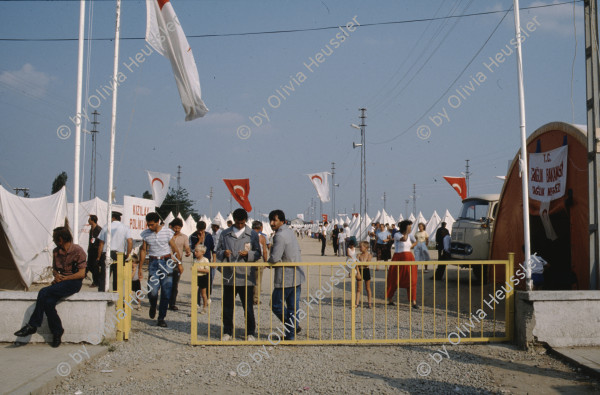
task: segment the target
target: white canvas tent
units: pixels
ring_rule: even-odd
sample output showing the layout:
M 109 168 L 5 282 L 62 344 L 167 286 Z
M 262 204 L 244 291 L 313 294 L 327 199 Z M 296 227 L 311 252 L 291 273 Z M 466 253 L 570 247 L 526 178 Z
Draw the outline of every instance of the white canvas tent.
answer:
M 91 200 L 79 203 L 79 245 L 87 252 L 89 237 L 90 226 L 87 221 L 90 214 L 95 214 L 98 218 L 98 225 L 103 228 L 106 227 L 108 216 L 107 217 L 108 203 L 97 197 Z M 73 227 L 74 211 L 73 213 L 74 203 L 67 203 L 67 213 L 70 226 Z M 112 210 L 123 213 L 123 206 L 112 204 Z M 74 233 L 73 229 L 70 230 Z
M 190 214 L 187 219 L 185 221 L 184 232 L 182 232 L 188 236 L 189 236 L 195 232 L 196 232 L 196 222 Z
M 426 231 L 428 235 L 430 240 L 434 239 L 435 238 L 435 234 L 440 225 L 441 221 L 441 219 L 437 213 L 438 212 L 434 210 L 434 211 L 426 226 Z
M 169 223 L 175 219 L 175 217 L 171 211 L 165 219 L 164 218 L 164 223 L 168 226 Z
M 452 231 L 452 226 L 455 221 L 455 220 L 452 216 L 448 210 L 446 210 L 445 214 L 442 220 L 442 222 L 446 222 L 447 226 L 446 227 L 451 234 Z
M 49 269 L 52 263 L 52 251 L 55 247 L 52 238 L 52 232 L 54 228 L 65 225 L 67 217 L 67 203 L 65 186 L 58 192 L 50 196 L 38 198 L 25 198 L 16 196 L 0 186 L 0 289 L 22 290 L 30 287 L 33 282 L 42 281 L 46 277 L 51 277 Z

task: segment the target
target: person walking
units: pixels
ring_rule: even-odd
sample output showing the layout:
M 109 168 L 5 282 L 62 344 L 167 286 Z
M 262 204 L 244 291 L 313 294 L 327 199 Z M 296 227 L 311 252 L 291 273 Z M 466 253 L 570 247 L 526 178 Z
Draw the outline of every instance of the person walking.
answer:
M 154 320 L 156 313 L 159 288 L 161 293 L 160 298 L 160 304 L 158 307 L 158 315 L 157 326 L 162 327 L 167 327 L 165 320 L 169 303 L 171 298 L 172 285 L 173 281 L 173 270 L 179 270 L 180 275 L 183 271 L 183 267 L 181 261 L 182 257 L 177 245 L 173 239 L 174 231 L 165 226 L 160 224 L 160 216 L 155 212 L 151 212 L 146 215 L 147 229 L 141 232 L 141 237 L 143 242 L 139 252 L 140 263 L 138 270 L 138 276 L 140 280 L 143 278 L 142 271 L 145 259 L 147 253 L 149 257 L 149 278 L 148 285 L 151 289 L 149 293 L 149 300 L 150 304 L 149 317 Z M 174 253 L 177 260 L 176 263 L 172 258 L 172 253 Z
M 386 299 L 389 305 L 394 305 L 393 298 L 397 288 L 406 288 L 409 302 L 413 309 L 419 308 L 416 303 L 417 287 L 417 265 L 402 265 L 404 266 L 391 265 L 388 271 L 387 282 Z M 395 253 L 391 261 L 416 261 L 411 250 L 416 244 L 416 239 L 411 234 L 412 223 L 409 219 L 399 222 L 399 230 L 395 236 Z
M 418 223 L 418 230 L 414 236 L 417 242 L 417 244 L 414 249 L 414 255 L 416 261 L 429 261 L 430 259 L 427 246 L 429 241 L 428 235 L 424 228 L 426 228 L 424 223 Z M 429 268 L 425 264 L 424 272 L 427 273 Z
M 234 222 L 232 226 L 222 232 L 217 248 L 217 261 L 222 262 L 230 262 L 234 265 L 221 267 L 223 279 L 223 341 L 228 341 L 235 336 L 233 320 L 235 300 L 238 294 L 246 315 L 244 340 L 256 341 L 256 327 L 253 306 L 253 298 L 256 274 L 256 267 L 236 266 L 235 263 L 255 262 L 260 258 L 261 252 L 258 234 L 245 225 L 249 215 L 244 209 L 240 208 L 235 210 L 232 215 Z
M 191 250 L 189 246 L 188 240 L 188 236 L 182 233 L 181 232 L 183 225 L 183 221 L 179 218 L 175 218 L 169 225 L 174 232 L 173 239 L 179 251 L 181 252 L 185 251 L 185 256 L 188 257 L 191 255 Z M 178 311 L 179 309 L 176 304 L 177 297 L 178 293 L 178 286 L 180 278 L 180 275 L 178 271 L 173 271 L 173 283 L 169 305 L 169 310 Z
M 448 252 L 445 251 L 444 242 L 445 237 L 449 236 L 449 232 L 446 226 L 446 222 L 442 222 L 436 232 L 435 241 L 436 239 L 436 248 L 438 252 L 438 260 L 441 261 L 450 259 L 450 247 L 448 247 Z M 438 265 L 433 278 L 436 280 L 442 280 L 446 270 L 446 265 Z
M 294 340 L 296 335 L 301 332 L 301 328 L 298 324 L 297 313 L 300 301 L 301 291 L 301 287 L 305 280 L 305 275 L 301 266 L 278 266 L 274 266 L 274 288 L 271 301 L 273 314 L 280 319 L 284 325 L 285 333 L 284 340 Z M 273 244 L 270 256 L 268 262 L 275 264 L 281 262 L 301 262 L 301 250 L 293 231 L 286 224 L 285 213 L 281 210 L 274 210 L 269 213 L 270 226 L 275 233 L 273 239 Z
M 335 224 L 332 231 L 332 242 L 334 255 L 337 256 L 339 248 L 338 243 L 339 238 L 338 237 L 340 231 L 337 224 Z
M 319 235 L 319 239 L 321 242 L 321 256 L 324 256 L 325 254 L 326 245 L 327 239 L 326 231 L 327 227 L 327 222 L 325 222 L 320 228 Z

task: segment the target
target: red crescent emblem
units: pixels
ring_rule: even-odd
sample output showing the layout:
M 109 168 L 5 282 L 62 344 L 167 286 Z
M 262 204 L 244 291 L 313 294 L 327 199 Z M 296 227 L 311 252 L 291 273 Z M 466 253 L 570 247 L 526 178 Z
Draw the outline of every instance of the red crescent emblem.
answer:
M 313 179 L 318 178 L 320 181 L 322 185 L 323 181 L 321 177 L 317 175 L 315 175 L 311 177 L 311 180 L 315 180 Z
M 159 181 L 161 183 L 162 187 L 163 188 L 164 188 L 164 184 L 162 180 L 159 178 L 154 178 L 151 183 L 152 186 L 155 181 Z

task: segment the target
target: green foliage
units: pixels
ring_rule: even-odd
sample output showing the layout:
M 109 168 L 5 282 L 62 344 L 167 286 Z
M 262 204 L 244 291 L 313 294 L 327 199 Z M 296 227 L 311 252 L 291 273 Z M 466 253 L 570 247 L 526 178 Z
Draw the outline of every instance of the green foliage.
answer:
M 189 194 L 185 188 L 181 188 L 177 190 L 171 187 L 160 208 L 156 209 L 158 213 L 164 220 L 171 211 L 176 218 L 180 212 L 184 219 L 191 215 L 192 215 L 194 219 L 199 218 L 198 214 L 193 207 L 195 202 L 189 198 Z
M 144 194 L 143 192 L 142 198 L 147 199 L 153 199 L 153 198 L 152 194 L 148 191 L 144 191 Z
M 54 180 L 52 184 L 52 188 L 51 193 L 53 194 L 59 191 L 66 184 L 68 177 L 67 173 L 63 171 L 63 172 L 58 175 Z

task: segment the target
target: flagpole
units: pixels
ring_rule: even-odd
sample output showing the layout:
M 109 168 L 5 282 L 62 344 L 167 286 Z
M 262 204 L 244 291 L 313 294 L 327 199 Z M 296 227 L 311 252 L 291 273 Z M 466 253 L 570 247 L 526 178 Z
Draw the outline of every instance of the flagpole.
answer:
M 104 292 L 108 291 L 110 275 L 110 265 L 112 261 L 110 254 L 111 248 L 112 193 L 113 189 L 114 156 L 115 144 L 116 126 L 117 104 L 117 94 L 118 84 L 115 82 L 118 81 L 119 50 L 120 38 L 120 24 L 121 0 L 116 0 L 116 16 L 115 39 L 114 61 L 113 74 L 113 84 L 114 88 L 112 106 L 110 147 L 109 168 L 108 193 L 108 220 L 107 222 L 106 247 L 105 273 Z
M 77 89 L 76 95 L 75 136 L 74 171 L 74 194 L 73 198 L 74 202 L 73 211 L 73 243 L 79 244 L 79 204 L 80 162 L 81 130 L 81 126 L 83 119 L 81 112 L 82 107 L 83 63 L 84 42 L 85 30 L 85 0 L 80 0 L 80 16 L 79 27 L 78 50 Z
M 531 268 L 530 255 L 531 257 L 530 243 L 529 202 L 528 169 L 528 164 L 526 134 L 525 100 L 524 97 L 523 76 L 522 63 L 521 40 L 520 15 L 519 0 L 514 0 L 513 6 L 517 47 L 516 46 L 517 60 L 518 88 L 519 101 L 520 119 L 521 145 L 520 164 L 522 183 L 523 214 L 525 266 L 526 270 L 526 281 L 527 291 L 532 291 Z

